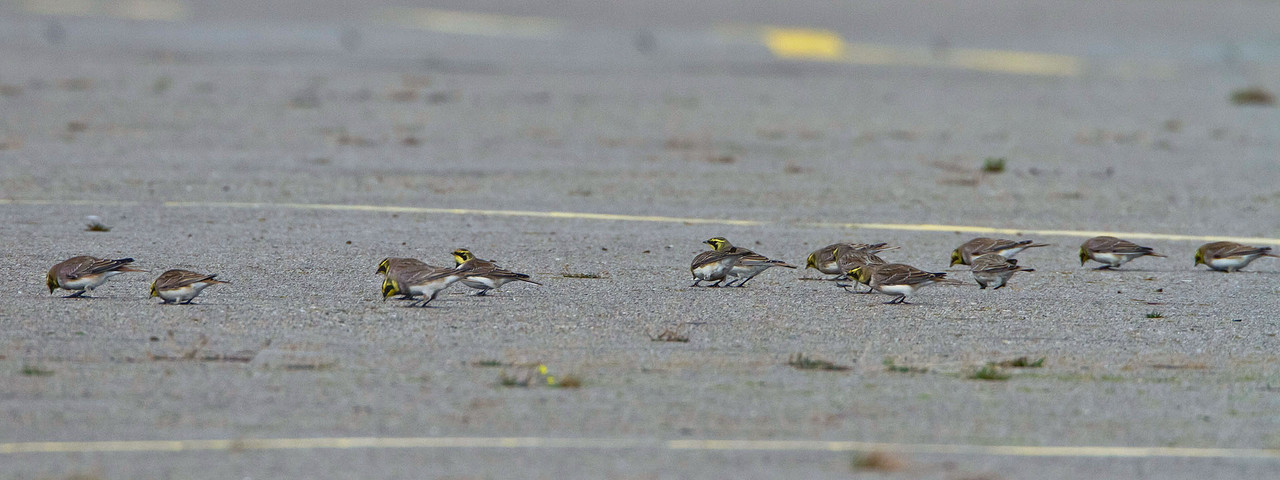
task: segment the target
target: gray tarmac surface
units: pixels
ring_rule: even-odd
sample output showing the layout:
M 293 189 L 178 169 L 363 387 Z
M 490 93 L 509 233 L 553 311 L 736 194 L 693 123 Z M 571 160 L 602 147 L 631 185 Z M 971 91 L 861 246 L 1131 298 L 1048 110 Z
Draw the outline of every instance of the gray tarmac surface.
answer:
M 887 296 L 849 294 L 809 272 L 772 269 L 741 289 L 689 289 L 688 263 L 713 235 L 793 263 L 835 240 L 884 241 L 904 247 L 883 256 L 970 282 L 968 271 L 946 268 L 949 251 L 976 234 L 920 229 L 917 224 L 1260 237 L 1280 246 L 1280 109 L 1231 105 L 1231 91 L 1253 85 L 1280 91 L 1280 5 L 1270 2 L 1152 2 L 1106 7 L 1116 23 L 1092 23 L 1095 2 L 1031 2 L 1016 8 L 986 7 L 994 18 L 1054 18 L 1065 30 L 991 33 L 972 11 L 912 16 L 916 3 L 880 7 L 872 18 L 916 18 L 930 36 L 841 28 L 871 19 L 803 2 L 776 16 L 762 3 L 719 19 L 704 12 L 684 18 L 639 7 L 623 21 L 595 11 L 477 4 L 476 10 L 570 19 L 578 25 L 555 39 L 517 39 L 387 27 L 324 1 L 303 16 L 234 14 L 236 3 L 191 2 L 192 17 L 178 23 L 32 15 L 13 2 L 0 5 L 0 235 L 7 261 L 0 270 L 0 478 L 689 478 L 1268 478 L 1280 472 L 1279 259 L 1260 259 L 1245 272 L 1227 275 L 1191 267 L 1197 240 L 1136 240 L 1170 257 L 1140 259 L 1117 271 L 1095 271 L 1078 265 L 1079 235 L 1028 235 L 1054 245 L 1018 255 L 1033 269 L 997 292 L 957 285 L 926 288 L 910 305 L 882 305 Z M 941 35 L 960 47 L 1022 49 L 1080 55 L 1089 65 L 1078 77 L 1035 77 L 974 71 L 781 61 L 760 46 L 724 39 L 696 26 L 720 21 L 833 27 L 848 40 L 922 45 Z M 314 437 L 533 437 L 601 439 L 597 448 L 414 448 L 119 452 L 3 453 L 21 442 L 305 438 Z M 458 284 L 424 309 L 380 299 L 376 264 L 386 256 L 411 256 L 442 266 L 460 246 L 545 284 L 509 284 L 487 298 L 471 296 Z M 1090 453 L 933 453 L 884 445 L 891 462 L 858 466 L 859 452 L 677 449 L 664 442 L 705 439 L 858 441 L 878 444 L 1102 447 Z M 82 300 L 49 295 L 41 276 L 52 264 L 77 254 L 132 258 L 151 272 L 121 275 Z M 151 280 L 169 267 L 212 272 L 233 283 L 209 288 L 189 307 L 144 298 Z M 338 209 L 337 205 L 573 212 L 708 219 L 708 223 Z M 582 388 L 503 387 L 502 376 L 541 381 L 535 366 L 582 380 Z M 1042 368 L 1006 368 L 1007 382 L 970 379 L 982 365 L 1024 357 L 1045 359 Z M 797 352 L 850 367 L 847 371 L 802 371 L 786 365 Z M 1185 447 L 1199 453 L 1129 458 L 1105 447 Z M 1177 32 L 1122 22 L 1146 16 L 1188 27 Z M 904 224 L 903 230 L 839 228 L 845 222 Z M 978 171 L 987 156 L 1009 159 L 1003 174 Z M 84 216 L 99 215 L 111 232 L 85 232 Z M 655 51 L 637 50 L 637 28 L 651 32 Z M 650 340 L 668 329 L 688 337 L 688 343 Z M 344 49 L 342 39 L 354 30 L 359 46 Z

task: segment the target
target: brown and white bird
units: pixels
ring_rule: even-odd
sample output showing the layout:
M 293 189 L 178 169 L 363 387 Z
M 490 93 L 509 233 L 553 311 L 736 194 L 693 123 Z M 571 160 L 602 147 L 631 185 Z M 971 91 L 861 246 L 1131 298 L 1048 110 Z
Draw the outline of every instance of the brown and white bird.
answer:
M 953 266 L 957 264 L 970 265 L 973 259 L 979 256 L 991 253 L 998 254 L 1007 258 L 1011 258 L 1020 252 L 1028 248 L 1048 246 L 1050 244 L 1038 244 L 1030 240 L 1019 241 L 979 237 L 971 240 L 961 245 L 952 252 L 950 265 Z
M 500 268 L 491 262 L 477 258 L 473 253 L 463 247 L 452 252 L 456 265 L 455 269 L 465 275 L 461 280 L 464 285 L 479 290 L 475 295 L 482 296 L 487 294 L 491 290 L 513 281 L 521 281 L 541 286 L 538 282 L 531 280 L 529 275 L 511 271 Z
M 1030 272 L 1035 270 L 1030 268 L 1018 267 L 1016 259 L 1009 259 L 996 254 L 985 254 L 974 259 L 971 266 L 971 272 L 981 289 L 985 289 L 990 286 L 996 289 L 1006 286 L 1009 279 L 1016 273 L 1020 271 Z
M 1195 255 L 1195 265 L 1204 264 L 1214 270 L 1226 272 L 1235 272 L 1243 268 L 1259 257 L 1280 257 L 1271 253 L 1272 247 L 1255 247 L 1226 241 L 1208 243 L 1199 247 Z
M 47 273 L 46 282 L 51 295 L 58 288 L 76 292 L 64 298 L 80 297 L 105 283 L 109 279 L 124 272 L 145 272 L 145 270 L 134 269 L 127 266 L 135 261 L 131 258 L 113 259 L 102 259 L 89 256 L 76 256 L 54 265 Z
M 1132 242 L 1110 236 L 1098 236 L 1086 240 L 1080 247 L 1079 255 L 1082 267 L 1089 259 L 1102 263 L 1098 270 L 1116 268 L 1132 260 L 1145 256 L 1166 257 L 1154 252 L 1152 248 L 1140 246 Z
M 837 263 L 844 272 L 866 265 L 879 265 L 888 263 L 870 250 L 850 248 L 839 250 L 839 254 L 837 258 Z M 854 284 L 848 284 L 836 283 L 837 286 L 844 288 L 848 291 L 848 288 L 854 286 Z M 856 287 L 853 293 L 871 293 L 875 290 L 869 290 L 865 292 L 857 292 Z
M 710 238 L 702 243 L 713 246 L 713 250 L 702 252 L 695 256 L 690 265 L 690 271 L 695 281 L 690 287 L 698 287 L 701 281 L 715 281 L 708 287 L 720 287 L 722 282 L 727 278 L 733 267 L 739 263 L 746 254 L 745 252 L 730 252 L 716 250 Z
M 382 274 L 388 278 L 394 278 L 403 281 L 405 280 L 405 273 L 421 268 L 429 268 L 437 271 L 452 270 L 452 268 L 429 265 L 414 258 L 392 257 L 388 257 L 380 262 L 375 273 Z M 414 298 L 414 294 L 407 289 L 400 292 L 401 296 L 398 298 L 402 300 Z
M 946 273 L 927 272 L 905 264 L 882 264 L 878 265 L 867 265 L 853 269 L 848 272 L 849 277 L 869 286 L 876 291 L 883 294 L 896 296 L 886 304 L 896 303 L 900 304 L 907 303 L 907 298 L 914 295 L 921 288 L 938 283 L 963 284 L 962 282 L 946 279 Z
M 217 274 L 205 274 L 179 269 L 172 269 L 163 273 L 152 283 L 150 293 L 152 297 L 160 297 L 164 304 L 174 303 L 189 304 L 203 289 L 215 284 L 230 283 L 214 279 Z
M 437 296 L 439 292 L 465 277 L 464 273 L 454 269 L 441 269 L 424 265 L 415 267 L 407 267 L 396 275 L 390 275 L 385 278 L 383 284 L 383 299 L 396 295 L 406 295 L 410 297 L 420 295 L 425 297 L 409 305 L 425 307 Z
M 781 267 L 793 269 L 797 267 L 780 260 L 773 260 L 748 249 L 734 246 L 725 237 L 714 237 L 703 242 L 711 246 L 715 251 L 733 254 L 742 254 L 740 261 L 732 266 L 727 275 L 738 278 L 738 280 L 730 281 L 725 287 L 733 286 L 736 281 L 738 287 L 743 287 L 747 282 L 765 270 L 772 267 Z
M 838 260 L 842 253 L 850 251 L 865 251 L 872 254 L 878 254 L 879 252 L 899 248 L 885 243 L 870 244 L 856 243 L 836 243 L 817 249 L 806 258 L 806 269 L 813 268 L 824 274 L 837 275 L 836 279 L 845 279 L 848 270 L 840 266 Z

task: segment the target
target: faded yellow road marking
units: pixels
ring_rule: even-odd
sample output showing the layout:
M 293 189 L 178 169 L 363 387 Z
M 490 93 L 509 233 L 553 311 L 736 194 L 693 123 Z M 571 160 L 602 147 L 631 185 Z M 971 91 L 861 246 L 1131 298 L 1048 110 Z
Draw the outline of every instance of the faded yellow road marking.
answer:
M 202 208 L 285 209 L 453 215 L 498 216 L 633 222 L 673 223 L 695 225 L 760 226 L 778 223 L 759 220 L 727 219 L 595 213 L 582 212 L 444 208 L 371 205 L 236 202 L 162 202 L 161 206 L 171 208 Z M 1087 238 L 1102 235 L 1109 235 L 1128 239 L 1191 242 L 1231 241 L 1248 244 L 1280 245 L 1280 238 L 1203 235 L 1051 229 L 1024 229 L 1016 228 L 929 224 L 806 222 L 800 222 L 793 225 L 806 228 L 934 232 L 958 232 L 963 233 L 1018 236 L 1031 235 Z M 61 205 L 142 206 L 143 202 L 127 201 L 32 200 L 0 199 L 0 205 Z
M 1280 449 L 1165 447 L 1056 446 L 1030 446 L 894 443 L 787 440 L 673 440 L 612 438 L 481 437 L 319 437 L 259 439 L 60 442 L 22 442 L 0 443 L 0 454 L 65 453 L 234 451 L 261 450 L 358 449 L 429 449 L 442 448 L 465 449 L 483 448 L 494 449 L 659 449 L 689 451 L 826 451 L 830 452 L 875 451 L 983 456 L 1068 457 L 1078 458 L 1101 457 L 1146 458 L 1260 459 L 1267 460 L 1280 459 Z
M 186 4 L 177 0 L 21 0 L 20 5 L 23 10 L 29 13 L 45 15 L 80 16 L 107 16 L 137 20 L 153 20 L 174 21 L 188 19 L 191 11 Z
M 542 17 L 520 16 L 441 10 L 428 8 L 387 7 L 376 10 L 373 16 L 374 20 L 404 27 L 428 30 L 446 33 L 506 37 L 545 37 L 559 35 L 564 29 L 562 20 Z
M 941 67 L 1001 73 L 1052 76 L 1077 76 L 1082 72 L 1083 62 L 1075 56 L 1019 51 L 953 48 L 935 49 L 864 43 L 848 43 L 836 32 L 828 30 L 801 28 L 762 27 L 759 31 L 762 43 L 777 57 L 783 59 L 820 61 L 864 65 L 879 65 Z

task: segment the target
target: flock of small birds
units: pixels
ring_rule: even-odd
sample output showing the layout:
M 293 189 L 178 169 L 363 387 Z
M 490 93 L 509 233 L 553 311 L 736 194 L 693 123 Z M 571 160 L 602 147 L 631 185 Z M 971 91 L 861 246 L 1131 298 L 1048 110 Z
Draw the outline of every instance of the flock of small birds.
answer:
M 887 262 L 878 255 L 882 252 L 899 248 L 885 244 L 837 243 L 817 249 L 806 258 L 806 269 L 813 268 L 824 274 L 837 275 L 832 280 L 847 280 L 870 287 L 869 291 L 894 296 L 887 304 L 901 304 L 923 287 L 935 284 L 966 284 L 946 277 L 946 273 L 930 272 L 905 264 Z M 698 287 L 702 281 L 713 282 L 706 287 L 742 287 L 752 278 L 771 267 L 798 268 L 785 262 L 771 259 L 745 248 L 733 246 L 725 237 L 714 237 L 703 242 L 713 249 L 696 255 L 691 264 L 690 271 L 695 281 L 690 287 Z M 981 289 L 1005 287 L 1015 273 L 1035 271 L 1019 265 L 1013 257 L 1025 249 L 1050 245 L 1027 240 L 1019 241 L 980 237 L 960 245 L 951 254 L 950 266 L 958 264 L 969 266 L 972 276 Z M 1143 256 L 1166 257 L 1150 248 L 1111 236 L 1098 236 L 1087 240 L 1080 246 L 1079 255 L 1082 266 L 1090 260 L 1103 264 L 1096 269 L 1113 269 Z M 1225 272 L 1239 271 L 1257 258 L 1265 256 L 1276 257 L 1269 247 L 1256 247 L 1220 240 L 1199 246 L 1194 257 L 1196 266 L 1203 264 L 1214 270 Z M 847 289 L 855 284 L 836 284 Z
M 484 296 L 490 291 L 512 281 L 522 281 L 541 286 L 528 275 L 503 269 L 492 262 L 480 259 L 464 248 L 452 251 L 455 267 L 443 267 L 430 265 L 416 259 L 389 257 L 379 263 L 375 273 L 386 275 L 382 284 L 383 300 L 399 295 L 401 299 L 415 300 L 410 306 L 425 306 L 437 297 L 440 292 L 458 281 L 478 291 L 474 294 Z M 129 266 L 135 260 L 131 258 L 113 259 L 102 259 L 89 256 L 77 256 L 54 265 L 48 272 L 46 282 L 51 294 L 59 288 L 74 292 L 64 298 L 82 297 L 114 276 L 128 272 L 146 272 Z M 199 293 L 211 285 L 228 282 L 215 279 L 216 274 L 205 274 L 175 269 L 164 272 L 151 284 L 150 297 L 160 297 L 164 304 L 190 304 Z
M 412 258 L 389 257 L 379 263 L 375 273 L 384 275 L 381 294 L 384 300 L 394 296 L 415 301 L 410 306 L 427 306 L 442 291 L 458 281 L 477 291 L 473 294 L 481 296 L 515 280 L 541 286 L 528 275 L 504 269 L 490 261 L 479 259 L 466 248 L 452 251 L 454 267 L 433 266 Z M 807 257 L 805 266 L 850 282 L 838 285 L 847 289 L 861 283 L 875 292 L 893 296 L 889 303 L 901 304 L 923 287 L 935 284 L 965 284 L 947 277 L 946 273 L 925 271 L 909 265 L 884 261 L 878 254 L 899 248 L 885 244 L 837 243 L 816 250 Z M 722 236 L 703 241 L 713 249 L 697 254 L 690 266 L 695 288 L 703 282 L 713 282 L 705 287 L 743 287 L 753 278 L 772 267 L 798 269 L 796 265 L 766 257 L 748 249 L 735 246 Z M 1035 271 L 1019 265 L 1013 257 L 1024 249 L 1049 246 L 1029 240 L 1017 241 L 980 237 L 958 246 L 951 254 L 951 263 L 969 266 L 973 278 L 982 289 L 1004 287 L 1016 273 Z M 105 259 L 82 255 L 70 258 L 51 267 L 45 281 L 51 294 L 60 288 L 73 292 L 65 298 L 82 297 L 115 276 L 127 272 L 146 272 L 129 267 L 133 258 Z M 227 282 L 215 279 L 216 274 L 205 274 L 173 268 L 163 273 L 150 286 L 150 297 L 159 297 L 164 304 L 188 304 L 208 286 Z M 1080 247 L 1079 256 L 1082 265 L 1091 260 L 1103 264 L 1097 269 L 1113 269 L 1143 256 L 1166 257 L 1148 248 L 1109 235 L 1087 239 Z M 1203 244 L 1194 253 L 1195 265 L 1204 264 L 1215 271 L 1237 272 L 1261 256 L 1280 257 L 1271 253 L 1271 247 L 1255 247 L 1232 242 L 1220 241 Z

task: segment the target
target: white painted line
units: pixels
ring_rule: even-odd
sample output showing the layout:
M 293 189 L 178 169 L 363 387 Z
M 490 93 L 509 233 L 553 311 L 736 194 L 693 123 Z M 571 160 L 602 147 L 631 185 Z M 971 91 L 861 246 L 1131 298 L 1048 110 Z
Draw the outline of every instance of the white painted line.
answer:
M 629 438 L 470 437 L 321 437 L 312 438 L 138 441 L 42 442 L 22 442 L 0 443 L 0 454 L 66 453 L 238 451 L 255 450 L 368 449 L 582 449 L 588 450 L 657 449 L 688 451 L 709 451 L 838 452 L 871 451 L 978 456 L 1003 456 L 1081 458 L 1177 458 L 1280 460 L 1280 449 L 1167 447 L 1079 446 L 1030 446 L 896 443 L 792 440 L 711 440 L 707 439 L 669 440 Z

